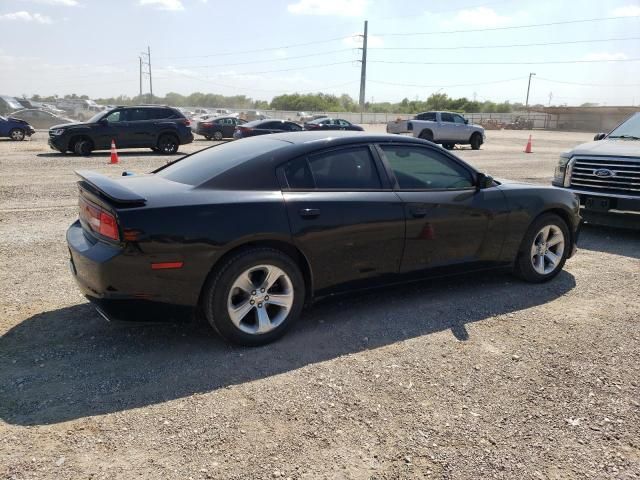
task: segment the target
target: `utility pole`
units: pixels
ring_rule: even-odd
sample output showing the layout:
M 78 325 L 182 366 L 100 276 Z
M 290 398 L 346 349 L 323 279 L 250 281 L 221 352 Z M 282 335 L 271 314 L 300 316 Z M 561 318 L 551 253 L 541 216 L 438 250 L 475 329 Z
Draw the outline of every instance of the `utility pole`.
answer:
M 361 75 L 359 101 L 361 113 L 361 124 L 363 120 L 363 113 L 365 105 L 365 95 L 366 73 L 367 48 L 368 30 L 368 21 L 365 21 L 364 24 L 363 47 L 362 46 Z
M 549 97 L 548 106 L 552 105 L 551 104 L 551 102 L 553 97 L 553 93 L 551 92 L 549 93 Z
M 149 103 L 153 103 L 153 94 L 152 81 L 151 58 L 150 47 L 148 46 L 147 52 L 142 52 L 140 57 L 141 78 L 143 73 L 149 76 L 149 84 L 150 94 Z M 143 72 L 143 65 L 147 65 L 147 71 Z M 142 59 L 146 56 L 146 62 Z M 140 89 L 142 97 L 142 86 Z M 141 82 L 142 85 L 142 79 Z
M 531 82 L 531 77 L 537 75 L 534 73 L 530 73 L 529 75 L 528 86 L 527 90 L 525 107 L 528 112 L 529 99 L 529 97 Z
M 143 67 L 143 63 L 142 58 L 143 57 L 139 56 L 139 101 L 142 101 L 142 89 L 143 89 L 142 85 Z
M 148 52 L 147 50 L 148 60 L 149 75 L 150 93 L 150 103 L 153 103 L 153 95 L 152 80 L 151 59 L 150 47 L 148 45 Z

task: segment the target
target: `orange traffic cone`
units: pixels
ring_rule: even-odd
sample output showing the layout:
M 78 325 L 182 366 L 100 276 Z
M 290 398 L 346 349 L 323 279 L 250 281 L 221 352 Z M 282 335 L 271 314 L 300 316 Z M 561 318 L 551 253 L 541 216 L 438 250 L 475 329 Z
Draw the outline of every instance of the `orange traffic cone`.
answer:
M 530 133 L 524 152 L 527 153 L 532 153 L 532 136 Z
M 111 149 L 110 164 L 116 164 L 120 161 L 119 160 L 118 154 L 116 148 L 115 139 L 112 139 L 111 145 Z

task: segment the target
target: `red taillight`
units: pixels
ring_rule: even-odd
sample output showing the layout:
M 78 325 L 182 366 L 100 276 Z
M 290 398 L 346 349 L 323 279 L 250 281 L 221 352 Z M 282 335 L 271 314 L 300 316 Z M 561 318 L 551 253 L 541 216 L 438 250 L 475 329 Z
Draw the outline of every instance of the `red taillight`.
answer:
M 184 124 L 185 126 L 189 126 L 191 125 L 191 121 L 190 120 L 185 118 L 184 120 Z
M 115 216 L 100 207 L 89 202 L 81 197 L 79 200 L 79 214 L 81 222 L 85 224 L 90 230 L 112 240 L 120 241 L 118 225 Z
M 320 128 L 320 125 L 314 124 L 306 124 L 305 127 L 308 131 L 309 130 Z
M 202 122 L 201 121 L 200 126 L 205 127 L 211 127 L 213 125 L 212 122 Z

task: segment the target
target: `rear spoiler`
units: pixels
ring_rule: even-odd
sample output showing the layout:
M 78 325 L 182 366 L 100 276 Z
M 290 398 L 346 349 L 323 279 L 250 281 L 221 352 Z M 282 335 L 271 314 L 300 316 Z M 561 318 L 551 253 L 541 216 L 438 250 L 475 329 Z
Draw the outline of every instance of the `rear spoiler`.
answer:
M 114 203 L 126 206 L 140 206 L 146 204 L 146 199 L 124 186 L 120 183 L 104 175 L 88 170 L 76 170 L 75 172 L 81 179 L 81 183 L 94 193 L 106 198 Z

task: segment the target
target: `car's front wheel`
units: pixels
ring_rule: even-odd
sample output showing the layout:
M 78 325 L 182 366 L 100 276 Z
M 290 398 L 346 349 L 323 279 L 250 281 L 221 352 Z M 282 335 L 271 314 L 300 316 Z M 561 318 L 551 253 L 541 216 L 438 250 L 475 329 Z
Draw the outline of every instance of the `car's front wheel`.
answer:
M 234 343 L 250 346 L 259 346 L 279 339 L 299 316 L 303 306 L 305 290 L 303 278 L 299 268 L 291 258 L 278 250 L 267 248 L 258 248 L 243 251 L 232 257 L 213 273 L 206 285 L 203 293 L 202 306 L 207 320 L 225 339 Z
M 443 143 L 442 145 L 445 149 L 449 150 L 453 150 L 455 146 L 455 144 L 451 143 Z
M 223 138 L 223 133 L 219 131 L 215 131 L 213 135 L 213 139 L 217 141 L 221 141 Z
M 23 141 L 25 138 L 26 134 L 24 130 L 19 128 L 13 128 L 9 133 L 9 137 L 14 141 Z
M 76 141 L 74 145 L 74 151 L 76 155 L 86 156 L 90 155 L 93 149 L 93 145 L 91 141 L 87 139 L 81 139 Z
M 160 152 L 164 154 L 174 154 L 178 152 L 179 146 L 179 141 L 175 135 L 167 134 L 163 134 L 158 140 L 157 146 Z
M 470 144 L 472 149 L 475 150 L 479 150 L 481 145 L 482 145 L 482 137 L 479 133 L 475 133 L 471 136 L 470 140 Z
M 568 227 L 564 220 L 557 215 L 549 213 L 539 217 L 531 224 L 523 240 L 514 268 L 516 275 L 527 281 L 535 283 L 547 281 L 556 276 L 562 269 L 570 250 L 570 236 Z

